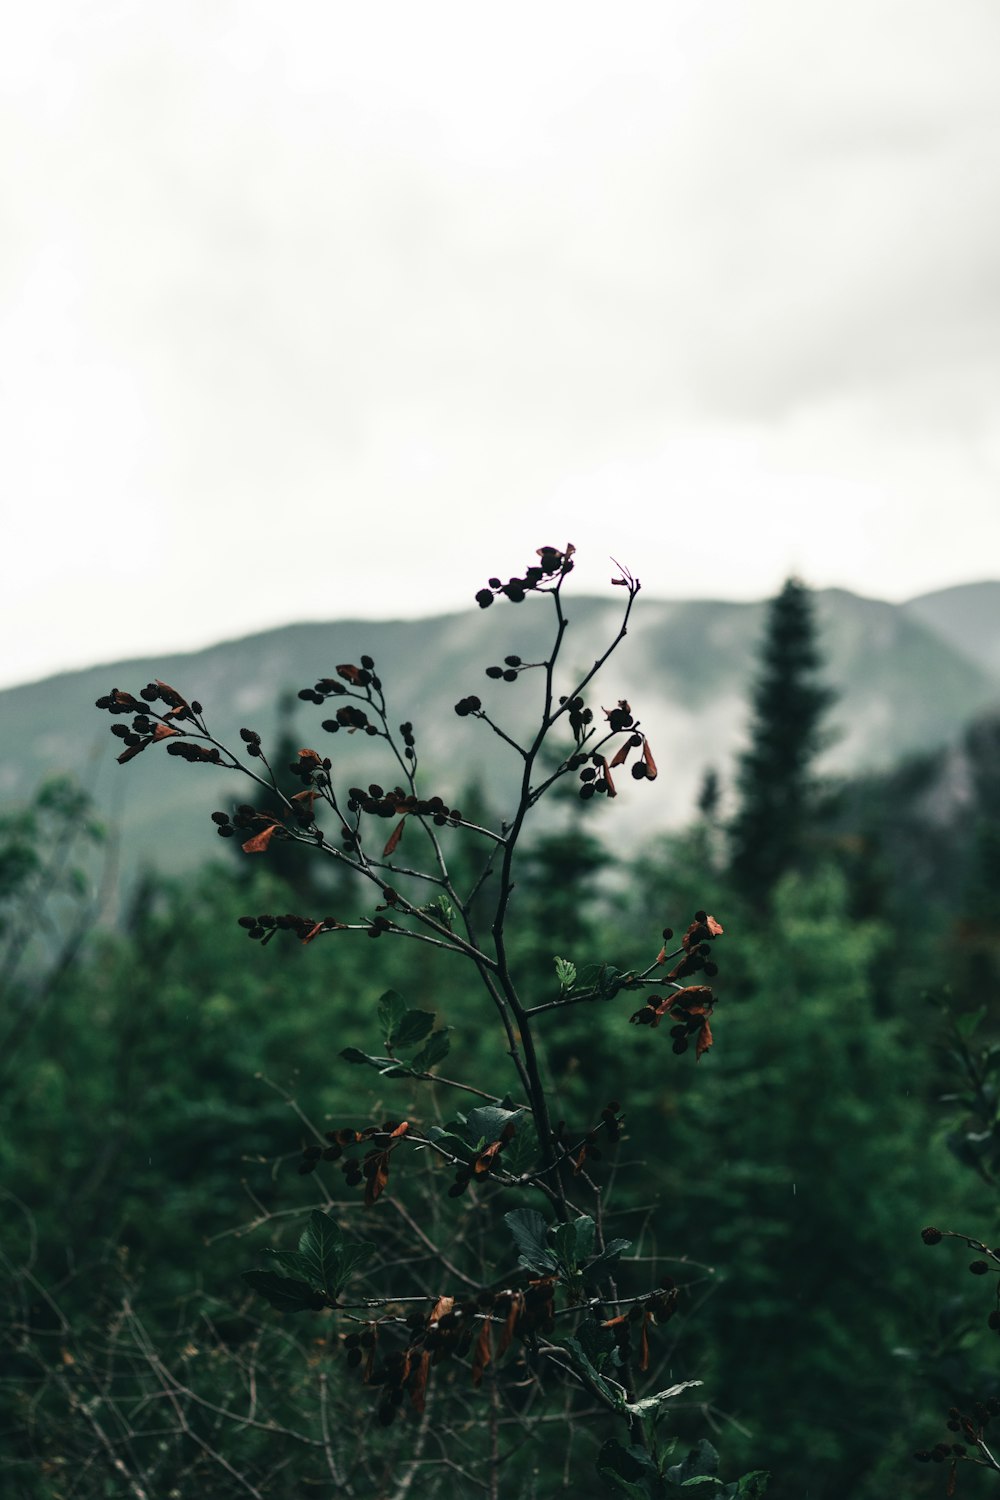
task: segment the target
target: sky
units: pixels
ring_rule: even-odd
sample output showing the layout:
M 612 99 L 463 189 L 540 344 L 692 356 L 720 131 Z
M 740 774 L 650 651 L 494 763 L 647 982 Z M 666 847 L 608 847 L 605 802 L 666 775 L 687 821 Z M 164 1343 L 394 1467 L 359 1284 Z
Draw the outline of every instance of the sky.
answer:
M 994 0 L 670 0 L 347 3 L 336 0 L 33 0 L 8 14 L 0 60 L 0 505 L 5 543 L 0 687 L 78 666 L 205 645 L 296 620 L 414 616 L 468 607 L 487 576 L 520 572 L 540 545 L 576 544 L 581 589 L 604 592 L 618 557 L 656 597 L 762 598 L 790 574 L 892 600 L 1000 574 L 1000 10 Z

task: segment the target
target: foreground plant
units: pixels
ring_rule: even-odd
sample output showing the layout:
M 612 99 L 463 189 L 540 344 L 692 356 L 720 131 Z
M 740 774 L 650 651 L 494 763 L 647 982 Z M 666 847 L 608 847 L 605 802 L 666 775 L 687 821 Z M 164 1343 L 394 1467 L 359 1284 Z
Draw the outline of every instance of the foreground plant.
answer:
M 240 729 L 241 750 L 215 738 L 198 701 L 157 680 L 133 694 L 114 688 L 97 705 L 115 716 L 122 765 L 163 742 L 170 756 L 243 774 L 257 787 L 256 799 L 212 814 L 219 837 L 238 838 L 247 856 L 265 858 L 278 843 L 295 843 L 349 871 L 369 897 L 366 913 L 256 913 L 240 918 L 251 940 L 348 941 L 348 933 L 426 945 L 469 967 L 497 1021 L 509 1078 L 483 1081 L 442 1075 L 452 1039 L 436 1013 L 387 990 L 372 1019 L 381 1043 L 370 1051 L 346 1046 L 340 1056 L 411 1099 L 417 1084 L 427 1086 L 427 1107 L 371 1122 L 344 1121 L 322 1130 L 306 1117 L 298 1173 L 340 1182 L 340 1200 L 326 1186 L 294 1249 L 267 1249 L 244 1282 L 283 1314 L 336 1314 L 337 1334 L 324 1340 L 374 1393 L 376 1424 L 387 1429 L 408 1414 L 417 1429 L 400 1486 L 457 1467 L 458 1422 L 479 1422 L 485 1438 L 461 1470 L 496 1495 L 505 1466 L 533 1430 L 533 1408 L 558 1399 L 569 1431 L 585 1416 L 607 1418 L 596 1466 L 615 1493 L 651 1499 L 695 1483 L 706 1497 L 763 1494 L 766 1476 L 756 1471 L 726 1485 L 717 1475 L 718 1456 L 706 1441 L 676 1459 L 661 1426 L 666 1408 L 698 1380 L 655 1381 L 656 1333 L 675 1315 L 682 1289 L 669 1277 L 642 1286 L 630 1238 L 611 1235 L 607 1203 L 626 1115 L 618 1099 L 594 1098 L 574 1123 L 552 1119 L 552 1089 L 538 1032 L 573 1007 L 641 997 L 622 1025 L 669 1026 L 673 1052 L 702 1058 L 712 1045 L 713 988 L 692 978 L 715 978 L 714 945 L 724 930 L 714 916 L 699 910 L 676 943 L 668 927 L 651 940 L 648 954 L 630 969 L 554 955 L 550 977 L 519 973 L 510 955 L 517 859 L 535 809 L 561 784 L 575 783 L 580 807 L 619 796 L 616 780 L 655 781 L 658 767 L 640 721 L 624 698 L 598 710 L 586 701 L 598 673 L 625 638 L 640 582 L 620 566 L 611 583 L 626 593 L 620 628 L 589 670 L 565 681 L 561 660 L 568 623 L 562 596 L 575 549 L 543 547 L 521 577 L 491 578 L 475 597 L 480 608 L 544 595 L 552 614 L 552 643 L 542 661 L 526 662 L 511 652 L 485 670 L 497 703 L 469 693 L 454 704 L 457 717 L 477 720 L 506 746 L 518 771 L 518 791 L 509 817 L 496 828 L 477 822 L 424 782 L 413 723 L 391 721 L 380 670 L 367 654 L 303 688 L 298 697 L 328 711 L 322 731 L 371 738 L 372 762 L 356 785 L 343 786 L 332 757 L 305 747 L 279 777 L 253 728 Z M 538 685 L 537 728 L 525 741 L 504 729 L 501 696 L 526 681 Z M 450 1093 L 475 1099 L 473 1107 L 442 1117 L 437 1101 Z M 478 1414 L 459 1396 L 461 1371 L 483 1402 Z M 387 1207 L 408 1224 L 408 1242 L 387 1230 Z M 348 1232 L 359 1211 L 372 1216 L 365 1241 Z M 436 1433 L 437 1458 L 422 1456 L 430 1433 Z M 505 1448 L 500 1439 L 506 1423 L 520 1436 Z M 463 882 L 454 874 L 457 837 L 462 854 Z

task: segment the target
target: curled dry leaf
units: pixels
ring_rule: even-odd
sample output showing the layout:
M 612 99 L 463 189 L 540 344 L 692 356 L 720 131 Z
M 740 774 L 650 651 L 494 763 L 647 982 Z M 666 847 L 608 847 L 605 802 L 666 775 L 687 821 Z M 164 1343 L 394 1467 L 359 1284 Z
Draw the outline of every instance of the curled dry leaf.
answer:
M 394 853 L 400 842 L 403 834 L 406 817 L 404 816 L 395 827 L 386 844 L 383 850 L 383 858 L 388 858 Z
M 133 758 L 141 753 L 153 742 L 152 739 L 144 739 L 139 743 L 126 748 L 117 758 L 118 764 L 125 764 Z
M 270 842 L 278 829 L 283 826 L 276 821 L 242 844 L 243 851 L 248 854 L 266 852 Z
M 484 1369 L 491 1363 L 492 1354 L 491 1349 L 491 1323 L 489 1317 L 484 1317 L 482 1323 L 480 1332 L 476 1342 L 472 1366 L 472 1384 L 477 1387 L 480 1385 Z

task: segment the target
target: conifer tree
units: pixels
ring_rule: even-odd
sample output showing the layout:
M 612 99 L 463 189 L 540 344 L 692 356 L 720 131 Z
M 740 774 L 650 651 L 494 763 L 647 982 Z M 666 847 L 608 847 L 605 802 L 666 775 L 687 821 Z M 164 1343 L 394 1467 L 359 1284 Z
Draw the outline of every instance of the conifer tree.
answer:
M 730 826 L 730 874 L 738 890 L 758 909 L 765 908 L 777 880 L 801 862 L 809 830 L 819 812 L 819 785 L 814 774 L 814 762 L 825 741 L 823 718 L 835 694 L 819 679 L 822 665 L 810 593 L 802 582 L 791 577 L 769 606 L 757 677 L 753 688 L 749 747 L 739 759 L 736 781 L 740 805 Z

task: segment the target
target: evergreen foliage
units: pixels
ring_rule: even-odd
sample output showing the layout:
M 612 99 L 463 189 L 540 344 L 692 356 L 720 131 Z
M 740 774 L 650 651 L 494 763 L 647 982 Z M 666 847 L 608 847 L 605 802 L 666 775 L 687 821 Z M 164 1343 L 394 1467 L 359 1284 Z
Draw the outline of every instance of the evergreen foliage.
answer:
M 821 791 L 814 774 L 814 760 L 824 744 L 822 721 L 834 695 L 820 680 L 821 660 L 810 593 L 801 582 L 791 577 L 769 607 L 756 682 L 753 686 L 749 749 L 740 757 L 737 772 L 738 809 L 730 827 L 730 868 L 732 881 L 745 900 L 758 911 L 764 910 L 779 878 L 802 861 Z

